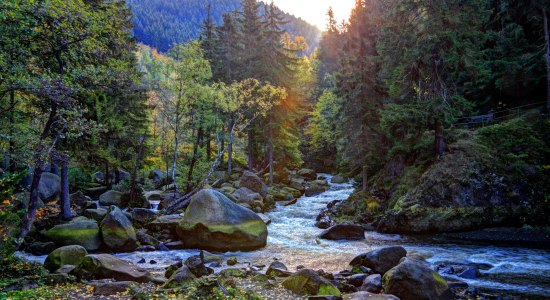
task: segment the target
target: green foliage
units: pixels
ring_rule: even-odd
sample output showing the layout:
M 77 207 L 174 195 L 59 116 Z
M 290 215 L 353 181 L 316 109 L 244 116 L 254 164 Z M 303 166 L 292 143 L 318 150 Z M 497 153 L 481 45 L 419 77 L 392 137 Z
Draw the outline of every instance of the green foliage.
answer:
M 71 191 L 81 191 L 88 187 L 88 186 L 91 181 L 91 177 L 89 173 L 82 169 L 78 167 L 71 167 L 73 168 L 69 168 L 69 175 L 68 173 L 69 181 L 69 187 Z
M 6 172 L 0 175 L 0 200 L 10 197 L 21 189 L 19 182 L 28 174 L 26 170 L 14 174 Z
M 541 134 L 540 128 L 536 130 L 533 124 L 518 118 L 503 123 L 485 127 L 478 130 L 476 137 L 477 142 L 487 146 L 493 154 L 501 169 L 505 169 L 508 176 L 512 175 L 519 179 L 527 174 L 532 166 L 540 171 L 548 161 L 549 156 L 548 143 Z M 543 128 L 548 126 L 548 122 L 543 122 Z
M 15 239 L 19 231 L 19 226 L 23 212 L 18 209 L 15 197 L 11 196 L 9 197 L 4 197 L 0 198 L 1 203 L 0 204 L 0 259 L 5 259 L 11 257 L 16 249 L 16 245 L 19 240 Z M 3 272 L 0 274 L 7 274 Z M 4 265 L 6 268 L 8 265 Z

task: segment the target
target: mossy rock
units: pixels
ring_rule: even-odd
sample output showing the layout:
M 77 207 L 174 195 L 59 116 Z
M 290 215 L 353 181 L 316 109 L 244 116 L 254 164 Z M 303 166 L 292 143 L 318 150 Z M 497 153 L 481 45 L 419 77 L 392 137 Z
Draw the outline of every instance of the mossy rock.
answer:
M 81 262 L 74 271 L 77 277 L 85 279 L 114 279 L 117 281 L 125 281 L 146 282 L 155 281 L 151 274 L 146 270 L 136 266 L 131 263 L 118 258 L 109 254 L 97 254 L 93 255 L 88 255 L 83 258 Z
M 246 273 L 244 270 L 236 268 L 230 268 L 220 271 L 219 275 L 222 277 L 227 277 L 225 278 L 234 277 L 242 278 L 246 277 Z
M 93 251 L 99 249 L 101 245 L 100 232 L 97 221 L 85 218 L 85 217 L 74 218 L 71 222 L 63 224 L 57 225 L 46 232 L 46 236 L 55 243 L 60 246 L 79 245 L 89 251 Z
M 103 220 L 100 227 L 103 240 L 106 245 L 113 250 L 118 251 L 127 252 L 135 250 L 137 247 L 137 239 L 135 230 L 131 222 L 119 208 L 115 206 L 111 206 L 107 215 Z
M 318 275 L 314 270 L 305 269 L 297 272 L 283 281 L 282 283 L 283 287 L 301 295 L 308 295 L 341 296 L 341 293 L 338 288 L 325 278 Z
M 60 268 L 65 265 L 71 265 L 75 266 L 79 264 L 82 260 L 88 254 L 87 250 L 83 247 L 78 245 L 71 245 L 69 246 L 64 246 L 56 249 L 48 255 L 44 263 L 45 268 L 52 272 Z
M 183 220 L 179 223 L 178 230 L 178 235 L 186 247 L 202 249 L 212 251 L 225 251 L 254 250 L 265 246 L 267 241 L 267 226 L 261 218 L 250 210 L 236 204 L 220 193 L 214 190 L 209 189 L 200 191 L 200 192 L 194 195 L 185 213 Z

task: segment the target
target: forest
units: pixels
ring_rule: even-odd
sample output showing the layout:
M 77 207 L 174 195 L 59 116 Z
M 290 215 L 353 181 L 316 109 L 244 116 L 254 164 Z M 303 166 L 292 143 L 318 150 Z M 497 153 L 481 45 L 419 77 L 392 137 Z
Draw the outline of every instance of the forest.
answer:
M 550 299 L 550 15 L 548 0 L 405 0 L 401 1 L 357 0 L 348 20 L 337 20 L 332 7 L 328 7 L 323 31 L 271 3 L 248 0 L 195 1 L 191 0 L 15 0 L 0 2 L 0 299 L 495 299 Z

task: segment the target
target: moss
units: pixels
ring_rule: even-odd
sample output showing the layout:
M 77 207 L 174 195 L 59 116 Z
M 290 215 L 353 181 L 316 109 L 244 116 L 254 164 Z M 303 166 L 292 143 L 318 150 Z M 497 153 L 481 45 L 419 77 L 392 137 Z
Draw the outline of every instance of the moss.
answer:
M 219 232 L 223 233 L 232 234 L 236 232 L 245 232 L 252 235 L 256 236 L 260 236 L 266 231 L 266 227 L 265 223 L 261 220 L 252 220 L 254 221 L 249 221 L 239 224 L 222 225 L 218 224 L 207 224 L 205 225 L 210 232 Z M 186 223 L 185 220 L 180 223 L 180 227 L 185 230 L 190 230 L 197 225 L 196 224 Z
M 83 226 L 72 226 L 68 224 L 60 225 L 56 226 L 48 231 L 47 232 L 47 236 L 57 244 L 62 245 L 80 245 L 84 247 L 88 250 L 98 250 L 100 243 L 100 238 L 99 229 L 95 223 L 91 223 Z
M 321 284 L 320 288 L 319 289 L 318 295 L 326 295 L 341 296 L 341 293 L 339 289 L 331 285 Z
M 237 277 L 242 278 L 246 277 L 246 272 L 243 270 L 235 268 L 229 268 L 221 271 L 219 274 L 224 277 Z

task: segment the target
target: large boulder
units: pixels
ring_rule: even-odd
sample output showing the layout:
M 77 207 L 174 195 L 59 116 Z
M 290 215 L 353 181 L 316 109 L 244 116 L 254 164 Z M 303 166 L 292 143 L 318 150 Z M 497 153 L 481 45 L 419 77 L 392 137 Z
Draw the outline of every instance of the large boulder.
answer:
M 101 223 L 100 227 L 104 243 L 113 250 L 123 252 L 127 252 L 135 250 L 137 247 L 137 239 L 135 230 L 131 222 L 119 208 L 115 206 L 111 206 L 108 213 Z
M 336 175 L 331 178 L 331 183 L 336 184 L 341 184 L 346 182 L 346 179 L 343 177 L 339 175 Z
M 233 192 L 232 195 L 237 201 L 239 203 L 245 203 L 250 205 L 251 207 L 254 202 L 258 200 L 261 201 L 263 200 L 262 196 L 258 193 L 253 191 L 250 189 L 245 187 L 241 187 Z
M 389 270 L 399 264 L 400 260 L 407 255 L 406 251 L 403 247 L 399 246 L 392 246 L 388 247 L 385 247 L 366 253 L 360 255 L 354 258 L 350 263 L 351 266 L 365 266 L 371 269 L 378 274 L 385 274 Z
M 151 180 L 152 180 L 156 187 L 159 187 L 164 185 L 168 183 L 169 182 L 168 175 L 166 172 L 159 169 L 154 169 L 150 171 L 148 178 Z
M 254 250 L 262 247 L 266 245 L 267 235 L 267 226 L 261 218 L 250 210 L 236 204 L 220 193 L 214 190 L 208 189 L 199 192 L 193 196 L 186 210 L 185 215 L 178 228 L 178 235 L 186 247 L 217 251 L 223 251 Z
M 82 260 L 88 254 L 87 250 L 83 247 L 78 245 L 71 245 L 69 246 L 64 246 L 56 249 L 48 255 L 44 263 L 44 267 L 51 272 L 53 272 L 65 265 L 71 265 L 75 266 L 79 264 Z
M 67 223 L 54 226 L 45 233 L 47 237 L 59 246 L 78 245 L 83 246 L 86 250 L 91 251 L 99 249 L 101 245 L 100 234 L 99 227 L 97 221 L 82 217 L 78 217 Z
M 360 291 L 354 293 L 345 295 L 343 296 L 343 300 L 400 300 L 399 298 L 393 295 L 389 294 L 375 294 L 368 292 L 364 291 Z
M 49 253 L 53 252 L 56 248 L 55 243 L 51 242 L 32 242 L 26 250 L 32 254 L 38 256 L 51 254 Z
M 244 171 L 241 177 L 240 182 L 240 186 L 243 187 L 247 188 L 253 191 L 258 193 L 263 197 L 267 196 L 267 187 L 265 183 L 255 174 L 252 172 L 248 171 Z
M 177 288 L 190 282 L 197 278 L 186 265 L 183 265 L 183 266 L 173 272 L 170 276 L 168 280 L 163 286 L 163 288 L 167 289 L 172 288 Z
M 319 295 L 330 296 L 328 295 L 340 296 L 341 293 L 336 286 L 332 284 L 329 280 L 321 276 L 316 272 L 312 270 L 308 269 L 304 269 L 295 273 L 289 277 L 285 279 L 282 283 L 283 287 L 301 295 Z
M 305 168 L 298 171 L 297 170 L 297 175 L 304 178 L 308 180 L 316 180 L 317 178 L 317 174 L 315 171 L 315 170 Z
M 349 224 L 337 224 L 327 229 L 321 233 L 319 237 L 323 239 L 334 240 L 361 240 L 365 239 L 364 231 L 363 227 L 359 225 Z
M 48 201 L 51 200 L 60 194 L 61 191 L 60 178 L 59 176 L 52 173 L 44 172 L 40 180 L 38 189 L 39 193 L 39 197 L 44 201 Z
M 305 190 L 305 195 L 309 197 L 317 195 L 322 193 L 328 190 L 330 186 L 321 184 L 318 182 L 311 182 L 313 183 L 309 184 Z
M 122 203 L 121 199 L 123 194 L 120 192 L 112 190 L 110 190 L 100 195 L 99 199 L 99 203 L 102 205 L 107 206 L 115 205 L 120 207 Z
M 96 254 L 94 255 L 89 255 L 85 256 L 77 267 L 73 272 L 80 278 L 89 279 L 113 279 L 119 281 L 150 282 L 154 280 L 150 273 L 146 270 L 138 267 L 129 262 L 120 259 L 110 254 Z
M 435 300 L 444 300 L 452 298 L 452 294 L 445 279 L 423 262 L 407 258 L 403 258 L 399 264 L 383 275 L 383 285 L 385 292 L 396 296 L 403 300 L 414 300 L 418 299 Z
M 156 231 L 156 232 L 164 230 L 167 230 L 175 234 L 179 225 L 182 221 L 183 220 L 183 216 L 179 214 L 174 214 L 170 215 L 162 215 L 158 217 L 154 220 L 145 226 L 152 231 Z
M 84 194 L 83 192 L 79 191 L 76 192 L 70 195 L 70 201 L 72 205 L 75 205 L 79 207 L 85 207 L 85 206 L 88 201 L 92 201 L 92 199 Z

